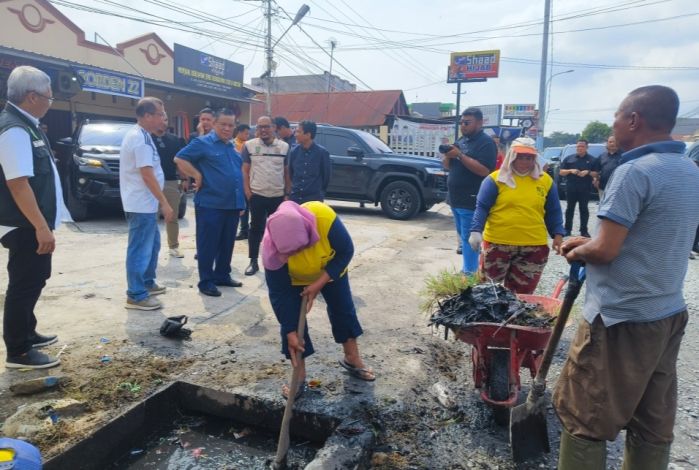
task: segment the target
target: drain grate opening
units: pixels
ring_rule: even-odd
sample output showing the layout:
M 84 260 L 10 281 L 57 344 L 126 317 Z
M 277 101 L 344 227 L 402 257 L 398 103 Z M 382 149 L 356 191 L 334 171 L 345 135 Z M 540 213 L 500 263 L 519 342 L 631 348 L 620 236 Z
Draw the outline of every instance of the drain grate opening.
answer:
M 256 469 L 265 468 L 265 463 L 274 457 L 284 409 L 282 404 L 257 397 L 219 391 L 185 382 L 174 382 L 136 405 L 64 452 L 45 462 L 44 470 L 165 469 Z M 357 420 L 343 424 L 342 419 L 324 414 L 304 411 L 296 409 L 291 422 L 291 444 L 287 460 L 289 468 L 356 468 L 368 460 L 374 440 L 373 432 Z

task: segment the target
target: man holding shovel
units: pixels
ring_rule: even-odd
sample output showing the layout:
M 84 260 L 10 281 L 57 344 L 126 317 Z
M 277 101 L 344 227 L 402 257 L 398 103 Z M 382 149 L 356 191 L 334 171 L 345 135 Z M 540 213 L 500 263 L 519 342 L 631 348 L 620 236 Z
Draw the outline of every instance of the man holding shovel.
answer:
M 623 153 L 620 165 L 610 179 L 598 212 L 600 220 L 597 232 L 592 239 L 577 237 L 565 240 L 561 250 L 569 261 L 586 262 L 588 284 L 581 322 L 553 396 L 553 403 L 563 426 L 558 469 L 606 469 L 606 441 L 615 439 L 622 428 L 627 430 L 623 470 L 665 469 L 668 465 L 677 403 L 676 362 L 688 315 L 682 291 L 693 234 L 699 222 L 699 168 L 682 156 L 684 145 L 671 139 L 670 133 L 675 124 L 679 103 L 678 95 L 671 89 L 663 86 L 646 86 L 633 91 L 623 100 L 615 114 L 614 134 Z

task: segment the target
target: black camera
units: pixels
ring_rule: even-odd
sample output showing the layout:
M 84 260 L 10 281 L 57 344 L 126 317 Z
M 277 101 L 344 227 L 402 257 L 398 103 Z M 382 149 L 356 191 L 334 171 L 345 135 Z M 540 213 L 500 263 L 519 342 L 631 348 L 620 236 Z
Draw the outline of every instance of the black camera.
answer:
M 454 148 L 453 145 L 449 144 L 440 144 L 438 149 L 440 153 L 445 154 Z

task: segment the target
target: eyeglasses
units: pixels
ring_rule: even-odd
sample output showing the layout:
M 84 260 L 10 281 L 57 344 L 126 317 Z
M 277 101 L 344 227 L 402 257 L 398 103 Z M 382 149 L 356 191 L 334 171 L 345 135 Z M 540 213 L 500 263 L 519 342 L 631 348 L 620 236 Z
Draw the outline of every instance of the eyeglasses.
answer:
M 262 129 L 267 129 L 271 128 L 271 125 L 258 125 L 257 128 Z
M 48 100 L 49 104 L 52 105 L 55 100 L 55 98 L 44 95 L 36 91 L 34 91 L 32 92 L 39 96 Z
M 461 125 L 465 125 L 465 126 L 469 125 L 472 121 L 473 120 L 461 120 L 460 123 Z

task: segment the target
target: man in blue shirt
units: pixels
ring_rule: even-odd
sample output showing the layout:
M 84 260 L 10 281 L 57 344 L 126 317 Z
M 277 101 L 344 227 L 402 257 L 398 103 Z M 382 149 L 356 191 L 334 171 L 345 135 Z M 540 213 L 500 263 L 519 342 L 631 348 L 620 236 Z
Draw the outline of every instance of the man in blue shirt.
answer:
M 304 120 L 299 123 L 296 129 L 296 140 L 298 144 L 290 152 L 288 167 L 288 174 L 290 179 L 289 188 L 291 186 L 290 199 L 300 204 L 310 201 L 323 201 L 329 183 L 331 171 L 331 163 L 329 153 L 325 148 L 315 143 L 314 140 L 317 130 L 315 122 Z
M 682 290 L 688 265 L 687 257 L 699 219 L 699 168 L 683 156 L 684 144 L 670 139 L 679 107 L 679 98 L 671 88 L 656 85 L 635 89 L 623 100 L 616 113 L 613 128 L 618 145 L 625 153 L 608 183 L 598 213 L 600 221 L 594 238 L 573 237 L 562 243 L 562 252 L 569 261 L 580 260 L 587 264 L 587 286 L 583 315 L 553 396 L 553 402 L 563 426 L 558 469 L 582 469 L 606 469 L 606 441 L 614 441 L 621 429 L 627 429 L 623 470 L 665 469 L 668 465 L 677 403 L 677 382 L 676 363 L 688 316 Z
M 194 179 L 196 186 L 196 193 L 194 199 L 196 219 L 196 241 L 200 281 L 198 286 L 201 293 L 210 296 L 220 296 L 221 292 L 215 286 L 241 287 L 242 283 L 231 278 L 231 260 L 240 212 L 246 208 L 241 169 L 242 161 L 231 141 L 235 124 L 235 116 L 231 110 L 223 109 L 216 113 L 213 126 L 214 131 L 193 140 L 174 158 L 180 172 Z

